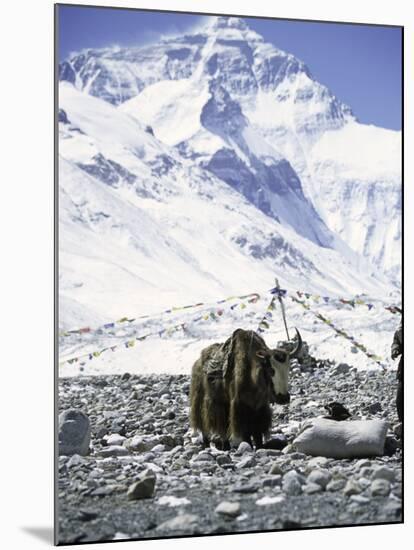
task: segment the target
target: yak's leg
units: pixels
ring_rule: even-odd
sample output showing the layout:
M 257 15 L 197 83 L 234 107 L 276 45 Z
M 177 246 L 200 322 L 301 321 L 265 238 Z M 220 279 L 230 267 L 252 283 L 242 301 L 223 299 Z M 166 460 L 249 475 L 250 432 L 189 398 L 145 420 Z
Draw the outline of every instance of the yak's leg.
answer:
M 203 448 L 206 448 L 210 446 L 210 440 L 207 434 L 203 432 L 202 435 L 202 442 Z
M 261 433 L 259 432 L 257 432 L 253 434 L 253 439 L 257 450 L 258 449 L 263 448 L 263 437 Z

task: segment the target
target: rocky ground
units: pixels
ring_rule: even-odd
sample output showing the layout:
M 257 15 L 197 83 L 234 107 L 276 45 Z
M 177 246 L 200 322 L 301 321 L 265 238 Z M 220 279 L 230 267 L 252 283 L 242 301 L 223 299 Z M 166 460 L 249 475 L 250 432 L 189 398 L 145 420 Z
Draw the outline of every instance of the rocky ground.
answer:
M 302 365 L 295 364 L 291 377 L 291 406 L 274 406 L 273 437 L 291 443 L 302 420 L 326 414 L 323 405 L 338 400 L 353 414 L 353 419 L 384 418 L 390 423 L 389 439 L 392 456 L 343 460 L 312 457 L 293 451 L 289 445 L 283 450 L 262 449 L 255 452 L 246 443 L 228 452 L 218 451 L 213 447 L 204 451 L 188 429 L 189 375 L 121 376 L 103 376 L 68 378 L 59 380 L 59 410 L 78 409 L 87 415 L 91 427 L 90 452 L 85 457 L 78 454 L 60 456 L 58 486 L 59 508 L 59 540 L 61 544 L 79 542 L 270 530 L 402 521 L 402 455 L 400 441 L 395 439 L 392 428 L 397 422 L 395 408 L 396 372 L 358 371 L 346 365 L 312 360 Z

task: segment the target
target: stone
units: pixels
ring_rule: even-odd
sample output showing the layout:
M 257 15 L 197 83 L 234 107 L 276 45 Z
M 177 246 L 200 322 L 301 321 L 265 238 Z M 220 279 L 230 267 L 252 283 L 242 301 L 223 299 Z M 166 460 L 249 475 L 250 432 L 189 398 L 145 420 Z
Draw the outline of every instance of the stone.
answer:
M 330 459 L 326 457 L 321 456 L 317 456 L 312 458 L 308 461 L 307 466 L 308 471 L 309 471 L 316 467 L 323 467 L 330 462 Z
M 100 456 L 105 457 L 103 458 L 110 457 L 114 457 L 125 456 L 129 454 L 129 453 L 128 449 L 122 446 L 117 445 L 114 445 L 104 448 L 100 451 Z
M 301 483 L 298 475 L 295 470 L 291 470 L 291 471 L 284 475 L 282 481 L 282 489 L 286 494 L 294 496 L 301 494 L 302 490 Z
M 252 467 L 256 465 L 256 462 L 253 456 L 247 456 L 243 458 L 237 463 L 236 464 L 236 468 L 239 469 L 248 468 Z
M 227 464 L 232 464 L 232 460 L 230 456 L 225 454 L 219 454 L 216 458 L 216 462 L 221 466 Z
M 125 440 L 127 438 L 118 434 L 109 434 L 103 438 L 107 445 L 110 446 L 114 445 L 118 446 L 122 445 Z
M 346 363 L 340 363 L 335 367 L 334 368 L 332 372 L 336 375 L 339 374 L 344 374 L 348 373 L 351 369 L 350 365 L 349 365 Z
M 215 462 L 215 458 L 214 457 L 211 453 L 206 451 L 203 451 L 193 458 L 194 463 L 195 462 Z
M 379 479 L 383 479 L 387 480 L 391 483 L 395 481 L 395 472 L 390 468 L 386 466 L 380 466 L 379 468 L 375 469 L 372 475 L 372 480 Z
M 98 511 L 88 508 L 83 508 L 79 510 L 78 517 L 79 520 L 84 522 L 89 521 L 96 519 L 99 515 Z
M 383 510 L 388 514 L 389 514 L 394 517 L 400 515 L 402 510 L 402 506 L 401 502 L 393 500 L 389 500 L 384 506 Z
M 59 432 L 58 436 L 59 444 L 59 455 L 72 455 L 77 454 L 83 456 L 87 455 L 89 451 L 91 432 L 90 422 L 88 416 L 80 410 L 73 409 L 69 409 L 59 414 Z
M 292 479 L 296 480 L 302 485 L 306 482 L 306 478 L 302 475 L 298 473 L 295 469 L 293 469 L 288 471 L 288 472 L 284 474 L 283 479 L 285 481 Z
M 361 491 L 361 489 L 358 483 L 352 479 L 350 479 L 346 484 L 343 490 L 343 492 L 346 496 L 350 496 L 355 494 L 359 494 Z
M 396 437 L 400 439 L 401 439 L 403 432 L 402 423 L 399 423 L 393 426 L 393 431 Z
M 359 473 L 362 477 L 366 478 L 370 478 L 371 477 L 373 472 L 373 468 L 369 467 L 363 467 L 359 470 Z
M 151 498 L 154 494 L 156 479 L 156 475 L 151 470 L 146 470 L 140 475 L 139 479 L 130 486 L 127 492 L 127 498 L 130 500 L 136 500 L 146 498 Z
M 261 498 L 256 501 L 256 505 L 260 506 L 264 506 L 283 502 L 287 499 L 283 495 L 271 496 L 265 495 L 265 496 Z
M 316 483 L 310 482 L 309 482 L 302 486 L 302 491 L 307 494 L 314 494 L 322 491 L 323 489 L 321 485 Z
M 166 446 L 162 444 L 156 444 L 151 450 L 152 452 L 158 454 L 156 453 L 161 453 L 165 451 L 166 450 Z
M 157 526 L 156 530 L 160 532 L 164 531 L 185 532 L 194 528 L 198 521 L 198 516 L 191 514 L 180 514 L 175 517 L 171 519 L 164 522 Z
M 375 479 L 372 483 L 370 490 L 371 497 L 372 496 L 388 496 L 390 492 L 391 486 L 390 488 L 390 483 L 388 480 L 384 479 Z
M 382 411 L 382 407 L 380 402 L 374 402 L 368 406 L 368 412 L 371 414 L 375 414 Z
M 351 495 L 350 498 L 350 500 L 359 504 L 367 504 L 371 501 L 370 500 L 369 498 L 362 495 Z
M 355 463 L 354 468 L 358 470 L 359 469 L 366 467 L 371 467 L 372 465 L 372 464 L 371 460 L 365 459 L 360 459 Z
M 342 490 L 345 486 L 346 484 L 346 480 L 341 478 L 337 478 L 330 481 L 326 487 L 326 490 L 332 492 L 338 491 Z
M 270 468 L 269 470 L 269 474 L 274 475 L 283 475 L 283 471 L 279 465 L 280 464 L 274 463 L 273 463 Z
M 367 488 L 371 485 L 371 481 L 369 479 L 362 477 L 358 479 L 358 483 L 362 489 L 366 489 Z
M 282 477 L 281 475 L 271 475 L 273 476 L 263 479 L 262 483 L 263 487 L 272 487 L 279 486 L 281 485 Z
M 305 453 L 297 452 L 299 451 L 295 451 L 291 453 L 290 454 L 290 459 L 293 460 L 302 460 L 308 457 L 307 456 Z
M 77 466 L 79 466 L 87 463 L 85 459 L 79 455 L 77 454 L 73 454 L 69 459 L 66 464 L 67 468 L 71 468 Z
M 309 474 L 307 479 L 308 483 L 315 483 L 319 485 L 324 489 L 325 489 L 332 477 L 331 473 L 328 470 L 324 469 L 316 469 L 318 470 L 314 470 Z
M 125 440 L 124 446 L 133 451 L 141 452 L 145 452 L 149 450 L 149 447 L 145 442 L 141 436 L 135 436 L 130 439 Z
M 215 512 L 219 514 L 231 517 L 235 517 L 239 515 L 240 513 L 240 503 L 236 502 L 223 501 L 215 508 Z
M 239 456 L 249 452 L 253 452 L 253 450 L 251 446 L 248 442 L 244 441 L 242 441 L 239 445 L 235 453 L 236 456 Z
M 234 492 L 245 494 L 249 494 L 257 492 L 259 490 L 259 486 L 258 484 L 250 483 L 241 483 L 236 485 L 235 485 L 232 490 Z

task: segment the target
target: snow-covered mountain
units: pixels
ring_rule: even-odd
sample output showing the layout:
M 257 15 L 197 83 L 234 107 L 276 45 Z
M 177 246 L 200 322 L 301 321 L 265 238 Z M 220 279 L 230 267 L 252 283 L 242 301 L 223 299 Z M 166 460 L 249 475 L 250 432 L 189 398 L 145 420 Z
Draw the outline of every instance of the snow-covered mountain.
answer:
M 354 294 L 363 289 L 375 295 L 382 285 L 381 278 L 371 278 L 366 263 L 336 238 L 334 248 L 322 247 L 297 233 L 292 227 L 265 214 L 241 194 L 212 173 L 180 155 L 176 149 L 160 142 L 138 121 L 109 103 L 76 90 L 70 83 L 61 83 L 59 96 L 60 106 L 59 174 L 60 194 L 60 268 L 61 324 L 69 328 L 84 323 L 97 324 L 122 314 L 135 315 L 140 311 L 147 313 L 184 300 L 214 299 L 218 296 L 268 287 L 277 272 L 282 284 L 300 288 L 304 286 L 317 292 Z
M 68 328 L 85 324 L 95 325 L 119 316 L 155 312 L 174 303 L 211 298 L 269 288 L 276 273 L 287 288 L 304 288 L 318 293 L 387 295 L 390 289 L 383 272 L 399 281 L 400 255 L 400 214 L 399 133 L 359 124 L 350 109 L 314 79 L 304 63 L 268 44 L 239 18 L 210 18 L 206 26 L 195 34 L 166 39 L 144 48 L 86 50 L 61 64 L 59 97 L 60 273 L 61 326 Z
M 237 189 L 266 214 L 289 223 L 298 232 L 323 246 L 332 246 L 332 236 L 327 228 L 337 234 L 352 248 L 366 257 L 398 282 L 400 278 L 401 248 L 401 170 L 401 133 L 358 123 L 351 110 L 313 77 L 303 62 L 267 43 L 240 18 L 219 17 L 207 19 L 206 25 L 194 34 L 165 39 L 145 47 L 124 49 L 119 47 L 84 51 L 61 64 L 60 78 L 72 83 L 79 89 L 115 105 L 152 127 L 157 137 L 165 143 L 176 146 L 182 155 L 195 161 Z

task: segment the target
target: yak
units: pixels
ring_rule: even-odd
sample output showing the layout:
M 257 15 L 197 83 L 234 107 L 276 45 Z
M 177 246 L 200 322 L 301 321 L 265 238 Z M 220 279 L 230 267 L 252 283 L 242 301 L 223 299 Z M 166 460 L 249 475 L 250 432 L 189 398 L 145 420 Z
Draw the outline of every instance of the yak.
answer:
M 208 446 L 213 435 L 219 436 L 220 442 L 218 446 L 224 449 L 230 449 L 229 440 L 243 440 L 252 445 L 252 439 L 257 449 L 263 446 L 263 437 L 268 435 L 271 426 L 272 416 L 271 403 L 285 404 L 290 402 L 288 386 L 290 359 L 298 355 L 302 346 L 302 339 L 297 329 L 297 344 L 291 352 L 281 348 L 269 349 L 262 337 L 255 332 L 237 329 L 224 344 L 216 343 L 202 350 L 200 357 L 193 365 L 190 392 L 190 423 L 192 428 L 201 432 L 204 446 Z M 210 368 L 220 361 L 222 362 L 221 368 Z

